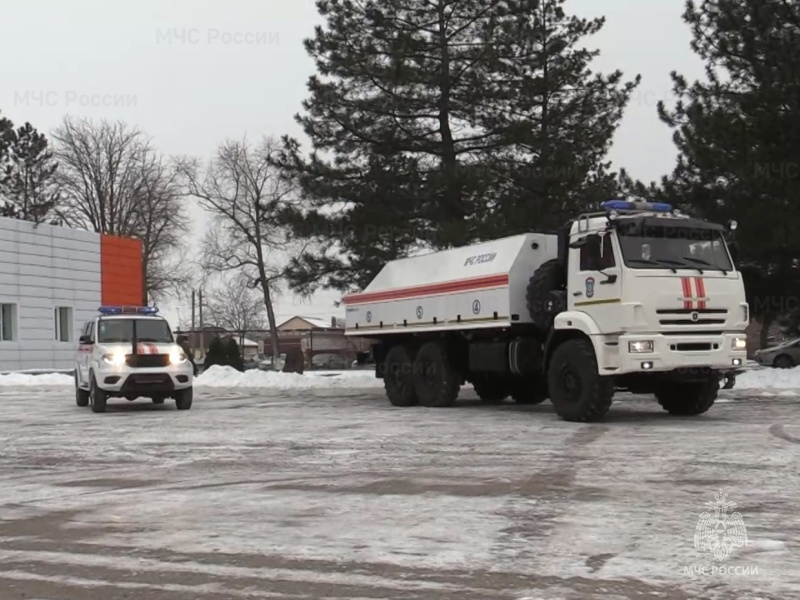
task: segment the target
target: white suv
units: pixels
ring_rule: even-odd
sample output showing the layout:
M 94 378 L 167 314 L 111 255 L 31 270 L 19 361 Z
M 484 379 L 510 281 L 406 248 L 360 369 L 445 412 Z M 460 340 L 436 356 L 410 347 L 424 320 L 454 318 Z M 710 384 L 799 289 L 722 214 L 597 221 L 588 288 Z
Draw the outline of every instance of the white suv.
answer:
M 76 404 L 82 407 L 90 405 L 93 412 L 105 412 L 108 397 L 120 397 L 133 400 L 139 397 L 150 397 L 155 404 L 163 404 L 166 398 L 175 398 L 178 410 L 190 410 L 193 397 L 193 366 L 181 347 L 176 344 L 167 321 L 158 315 L 155 307 L 100 307 L 98 316 L 84 325 L 77 352 L 75 374 Z

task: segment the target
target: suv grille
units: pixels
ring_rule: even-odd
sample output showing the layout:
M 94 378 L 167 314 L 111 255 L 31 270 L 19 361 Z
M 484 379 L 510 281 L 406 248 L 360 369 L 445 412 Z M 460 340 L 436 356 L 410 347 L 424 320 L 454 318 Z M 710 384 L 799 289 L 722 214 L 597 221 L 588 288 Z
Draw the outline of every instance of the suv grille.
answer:
M 165 367 L 169 365 L 169 355 L 165 354 L 153 355 L 145 355 L 140 354 L 136 355 L 128 355 L 126 358 L 126 364 L 132 368 L 150 368 Z

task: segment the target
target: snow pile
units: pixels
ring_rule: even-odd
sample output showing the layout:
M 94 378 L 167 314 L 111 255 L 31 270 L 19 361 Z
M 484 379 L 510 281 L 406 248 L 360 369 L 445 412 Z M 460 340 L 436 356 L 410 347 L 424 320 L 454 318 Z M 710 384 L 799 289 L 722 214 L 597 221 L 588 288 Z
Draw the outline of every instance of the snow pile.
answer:
M 314 372 L 314 371 L 299 374 L 254 370 L 240 372 L 230 367 L 224 367 L 215 365 L 199 375 L 195 381 L 195 387 L 220 388 L 259 388 L 282 389 L 368 388 L 378 388 L 383 386 L 383 381 L 376 378 L 373 371 Z
M 0 387 L 35 387 L 70 386 L 74 385 L 74 380 L 72 375 L 61 374 L 57 373 L 43 374 L 19 373 L 12 373 L 8 374 L 0 374 Z
M 734 389 L 779 389 L 783 390 L 790 389 L 796 389 L 800 390 L 800 367 L 796 367 L 791 369 L 773 369 L 771 368 L 749 371 L 737 376 Z

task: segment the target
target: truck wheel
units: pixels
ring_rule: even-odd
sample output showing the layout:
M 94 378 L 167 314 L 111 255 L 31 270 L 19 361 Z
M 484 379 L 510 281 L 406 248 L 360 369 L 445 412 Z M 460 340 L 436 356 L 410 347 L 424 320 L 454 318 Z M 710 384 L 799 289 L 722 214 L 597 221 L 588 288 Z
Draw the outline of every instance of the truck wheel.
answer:
M 90 396 L 90 392 L 84 390 L 79 387 L 77 371 L 76 370 L 75 379 L 75 383 L 76 405 L 79 407 L 85 407 L 89 405 Z
M 414 379 L 416 392 L 421 404 L 427 407 L 448 407 L 453 405 L 457 399 L 460 388 L 460 376 L 451 362 L 443 345 L 437 342 L 429 342 L 421 347 L 414 362 Z
M 529 282 L 526 295 L 528 313 L 534 324 L 542 331 L 550 331 L 555 315 L 566 307 L 559 306 L 553 292 L 564 289 L 566 283 L 563 265 L 558 259 L 553 259 L 543 263 L 535 272 Z
M 474 376 L 472 383 L 475 392 L 484 403 L 500 403 L 508 397 L 509 393 L 507 383 L 500 377 L 487 374 L 480 374 Z
M 696 416 L 704 413 L 709 410 L 716 400 L 719 389 L 719 384 L 714 378 L 703 382 L 673 383 L 663 384 L 656 392 L 656 397 L 660 405 L 672 415 L 681 416 Z
M 542 377 L 536 378 L 523 378 L 514 381 L 511 387 L 511 396 L 517 404 L 534 405 L 544 402 L 548 397 L 548 393 L 546 383 Z
M 592 343 L 585 339 L 573 339 L 565 342 L 556 348 L 550 361 L 548 372 L 548 386 L 550 397 L 556 412 L 564 421 L 583 422 L 599 421 L 605 416 L 612 402 L 614 390 L 613 379 L 599 375 L 597 362 Z
M 190 387 L 185 389 L 177 391 L 175 395 L 176 395 L 176 406 L 178 410 L 188 410 L 191 408 L 193 399 L 193 389 L 194 388 Z
M 90 373 L 90 387 L 89 400 L 92 412 L 97 413 L 102 413 L 106 411 L 107 400 L 108 396 L 106 392 L 97 386 L 96 379 L 93 373 Z
M 413 364 L 413 358 L 410 349 L 403 345 L 396 345 L 389 350 L 384 361 L 384 385 L 387 397 L 393 406 L 402 407 L 416 406 L 418 402 L 412 374 Z

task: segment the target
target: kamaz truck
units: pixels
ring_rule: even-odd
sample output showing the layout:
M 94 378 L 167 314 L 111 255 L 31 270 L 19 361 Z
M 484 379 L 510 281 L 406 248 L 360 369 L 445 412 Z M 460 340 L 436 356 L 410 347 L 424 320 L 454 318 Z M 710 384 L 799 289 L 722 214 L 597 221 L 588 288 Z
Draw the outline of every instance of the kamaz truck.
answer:
M 602 204 L 598 210 L 575 218 L 554 234 L 530 233 L 388 262 L 363 292 L 346 296 L 346 335 L 373 338 L 376 376 L 383 379 L 387 396 L 394 406 L 448 407 L 455 403 L 461 386 L 470 383 L 484 402 L 501 402 L 510 396 L 517 403 L 537 404 L 549 399 L 563 420 L 585 422 L 601 420 L 610 408 L 615 391 L 654 395 L 663 408 L 673 415 L 698 416 L 713 406 L 723 380 L 729 388 L 745 364 L 749 310 L 731 241 L 735 221 L 724 226 L 683 214 L 668 204 L 614 199 Z

